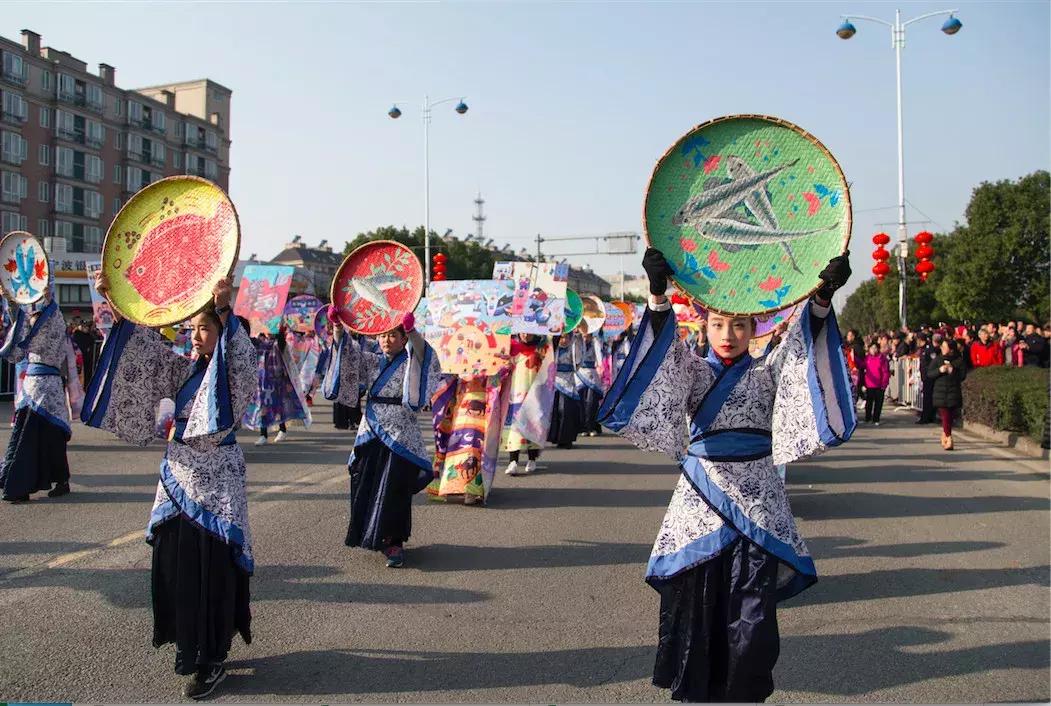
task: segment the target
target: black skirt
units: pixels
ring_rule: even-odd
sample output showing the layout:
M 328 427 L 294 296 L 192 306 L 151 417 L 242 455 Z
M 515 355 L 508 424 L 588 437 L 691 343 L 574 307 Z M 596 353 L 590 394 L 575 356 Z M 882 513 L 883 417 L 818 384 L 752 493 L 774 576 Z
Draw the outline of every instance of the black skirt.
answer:
M 154 529 L 151 584 L 154 619 L 153 647 L 176 643 L 175 673 L 185 675 L 193 674 L 199 667 L 223 663 L 226 659 L 235 633 L 239 633 L 247 645 L 251 643 L 249 574 L 235 563 L 233 548 L 179 514 Z
M 601 428 L 597 421 L 598 415 L 602 400 L 603 395 L 589 387 L 585 387 L 581 393 L 581 411 L 582 417 L 581 428 L 583 432 L 600 432 Z
M 426 487 L 427 481 L 423 479 L 419 468 L 391 451 L 379 439 L 373 439 L 356 449 L 353 464 L 349 467 L 350 479 L 350 519 L 345 542 L 347 546 L 358 546 L 372 550 L 381 551 L 389 545 L 401 545 L 410 538 L 412 526 L 411 509 L 413 495 Z
M 547 441 L 562 447 L 567 447 L 576 441 L 577 436 L 580 432 L 581 418 L 581 408 L 580 401 L 567 396 L 560 392 L 556 391 L 553 407 L 551 424 Z
M 334 401 L 333 406 L 333 417 L 334 427 L 338 429 L 347 429 L 356 428 L 360 422 L 362 414 L 360 405 L 355 407 L 350 407 Z
M 8 500 L 23 497 L 35 492 L 49 490 L 53 484 L 69 483 L 70 475 L 66 451 L 69 436 L 66 431 L 53 424 L 26 406 L 16 411 L 14 425 L 0 473 L 0 485 L 3 489 L 3 499 Z
M 779 655 L 779 636 L 776 616 L 778 560 L 741 536 L 710 560 L 666 581 L 653 583 L 661 598 L 659 640 L 653 682 L 656 686 L 671 689 L 674 700 L 698 702 L 763 702 L 773 691 L 772 671 Z

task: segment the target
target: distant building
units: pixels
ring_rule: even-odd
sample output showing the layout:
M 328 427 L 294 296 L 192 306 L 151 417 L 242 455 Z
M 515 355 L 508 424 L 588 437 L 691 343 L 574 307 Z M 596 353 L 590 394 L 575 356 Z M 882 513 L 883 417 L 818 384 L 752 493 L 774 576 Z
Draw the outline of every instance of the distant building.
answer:
M 292 265 L 310 271 L 313 275 L 315 294 L 327 302 L 330 291 L 332 279 L 344 258 L 343 253 L 335 253 L 326 240 L 322 240 L 317 247 L 311 247 L 303 243 L 300 236 L 296 234 L 291 242 L 287 243 L 284 250 L 271 259 L 270 263 L 277 264 Z
M 579 294 L 591 294 L 596 295 L 605 300 L 611 299 L 611 287 L 610 283 L 589 269 L 581 269 L 571 266 L 568 279 L 568 286 Z

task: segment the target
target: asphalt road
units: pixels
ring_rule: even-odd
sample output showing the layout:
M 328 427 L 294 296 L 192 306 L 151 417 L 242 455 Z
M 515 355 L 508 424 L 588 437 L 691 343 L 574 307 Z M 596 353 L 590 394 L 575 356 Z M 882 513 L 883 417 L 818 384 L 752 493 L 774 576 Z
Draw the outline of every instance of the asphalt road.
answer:
M 537 476 L 498 479 L 488 507 L 447 506 L 418 499 L 406 569 L 386 570 L 379 554 L 345 548 L 348 433 L 333 430 L 328 406 L 317 406 L 311 430 L 294 427 L 287 443 L 259 448 L 246 445 L 257 572 L 252 582 L 254 644 L 235 642 L 217 701 L 380 702 L 654 702 L 669 698 L 649 683 L 656 632 L 656 594 L 641 581 L 646 558 L 677 477 L 670 463 L 611 436 L 583 440 L 577 449 L 546 452 Z M 775 675 L 777 701 L 938 702 L 1045 701 L 1049 700 L 1049 477 L 1046 463 L 1022 460 L 981 441 L 960 437 L 957 452 L 942 452 L 935 427 L 915 427 L 906 413 L 889 412 L 882 428 L 864 428 L 843 448 L 788 469 L 789 495 L 822 577 L 817 585 L 780 607 L 781 655 Z M 0 509 L 0 701 L 171 702 L 180 698 L 172 647 L 152 649 L 148 546 L 142 540 L 163 448 L 136 449 L 77 425 L 70 447 L 73 494 Z

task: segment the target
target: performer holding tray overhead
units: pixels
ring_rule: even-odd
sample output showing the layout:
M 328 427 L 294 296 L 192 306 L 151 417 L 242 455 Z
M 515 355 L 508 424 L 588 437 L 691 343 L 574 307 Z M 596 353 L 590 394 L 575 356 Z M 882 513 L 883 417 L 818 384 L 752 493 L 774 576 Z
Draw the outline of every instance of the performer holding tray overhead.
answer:
M 14 426 L 0 472 L 0 483 L 5 501 L 26 503 L 34 492 L 47 490 L 49 498 L 68 494 L 70 474 L 66 451 L 71 434 L 68 400 L 75 405 L 77 398 L 73 391 L 77 374 L 75 362 L 70 360 L 64 319 L 52 295 L 45 251 L 35 237 L 28 233 L 16 231 L 8 234 L 0 245 L 5 261 L 9 250 L 18 267 L 4 272 L 3 289 L 11 303 L 12 321 L 0 351 L 0 355 L 17 364 L 19 371 L 25 369 L 25 377 L 16 399 Z
M 649 248 L 643 261 L 653 295 L 633 347 L 601 410 L 601 423 L 647 450 L 665 452 L 677 460 L 682 472 L 651 555 L 645 578 L 661 595 L 659 644 L 653 683 L 671 689 L 673 699 L 696 701 L 762 701 L 773 692 L 772 671 L 779 649 L 775 605 L 816 582 L 816 569 L 793 518 L 786 493 L 773 464 L 789 462 L 845 442 L 856 426 L 837 329 L 829 304 L 832 294 L 850 274 L 846 255 L 834 258 L 820 275 L 824 283 L 779 346 L 764 358 L 753 359 L 747 350 L 755 319 L 710 314 L 708 327 L 712 350 L 704 360 L 689 354 L 678 336 L 665 291 L 671 270 L 660 251 Z M 687 447 L 685 423 L 690 418 L 690 441 Z

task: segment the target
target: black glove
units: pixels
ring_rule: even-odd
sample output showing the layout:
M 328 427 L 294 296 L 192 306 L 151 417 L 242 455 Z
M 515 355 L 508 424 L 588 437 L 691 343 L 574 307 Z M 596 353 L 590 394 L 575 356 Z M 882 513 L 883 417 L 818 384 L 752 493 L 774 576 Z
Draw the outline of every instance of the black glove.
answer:
M 642 265 L 649 280 L 649 292 L 654 295 L 663 295 L 667 291 L 668 277 L 672 276 L 674 272 L 660 250 L 651 247 L 646 250 L 643 258 Z
M 832 258 L 819 275 L 823 283 L 814 294 L 823 301 L 831 301 L 833 294 L 846 283 L 852 273 L 849 263 L 849 250 L 842 255 Z

